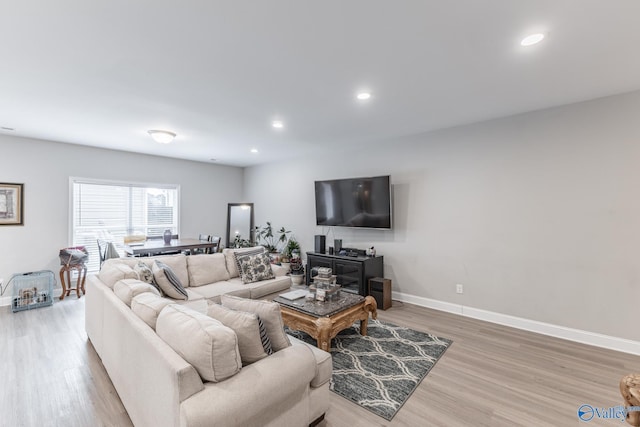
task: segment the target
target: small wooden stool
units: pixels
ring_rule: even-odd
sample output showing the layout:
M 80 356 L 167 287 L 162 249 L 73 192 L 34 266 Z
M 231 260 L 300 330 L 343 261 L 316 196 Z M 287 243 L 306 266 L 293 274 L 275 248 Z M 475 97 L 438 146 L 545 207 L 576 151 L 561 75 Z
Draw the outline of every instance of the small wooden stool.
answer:
M 60 300 L 63 300 L 65 296 L 69 296 L 71 291 L 75 290 L 79 299 L 81 296 L 80 291 L 85 295 L 85 283 L 87 271 L 87 267 L 83 264 L 77 265 L 63 265 L 60 270 L 60 279 L 62 287 L 62 292 L 60 296 Z M 78 273 L 76 288 L 72 288 L 71 273 L 75 269 Z M 66 283 L 64 274 L 66 271 Z M 69 287 L 67 289 L 67 282 Z

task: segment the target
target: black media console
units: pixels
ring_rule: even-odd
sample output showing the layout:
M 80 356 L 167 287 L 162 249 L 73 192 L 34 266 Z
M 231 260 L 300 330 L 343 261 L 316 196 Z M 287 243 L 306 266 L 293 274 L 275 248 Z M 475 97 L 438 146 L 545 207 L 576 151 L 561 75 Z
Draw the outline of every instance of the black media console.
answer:
M 327 267 L 332 269 L 333 274 L 337 275 L 337 283 L 341 285 L 343 290 L 365 296 L 368 294 L 368 280 L 375 277 L 384 277 L 383 256 L 368 257 L 366 256 L 350 256 L 332 255 L 321 253 L 311 252 L 307 252 L 307 286 L 310 282 L 310 272 L 313 267 Z

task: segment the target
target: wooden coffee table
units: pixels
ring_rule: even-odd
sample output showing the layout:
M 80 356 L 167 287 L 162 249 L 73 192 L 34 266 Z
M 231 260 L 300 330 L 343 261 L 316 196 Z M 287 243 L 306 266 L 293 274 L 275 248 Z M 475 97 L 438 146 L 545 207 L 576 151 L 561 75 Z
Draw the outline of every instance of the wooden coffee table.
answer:
M 336 301 L 326 302 L 307 301 L 303 298 L 291 301 L 281 297 L 273 299 L 280 304 L 283 321 L 289 329 L 304 331 L 317 340 L 317 345 L 321 350 L 330 351 L 331 339 L 335 338 L 339 332 L 351 326 L 356 320 L 360 320 L 360 331 L 363 336 L 367 335 L 367 329 L 369 314 L 373 319 L 377 319 L 377 308 L 375 299 L 370 296 L 362 296 L 342 291 L 340 298 Z

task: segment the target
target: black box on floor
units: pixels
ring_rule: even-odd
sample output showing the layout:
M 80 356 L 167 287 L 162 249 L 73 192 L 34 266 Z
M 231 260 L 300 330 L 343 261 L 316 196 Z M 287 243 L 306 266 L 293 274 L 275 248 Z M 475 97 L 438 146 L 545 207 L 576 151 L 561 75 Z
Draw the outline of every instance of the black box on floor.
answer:
M 383 278 L 377 277 L 375 278 L 369 279 L 369 295 L 373 296 L 376 301 L 378 309 L 386 310 L 392 306 L 391 291 L 391 280 Z

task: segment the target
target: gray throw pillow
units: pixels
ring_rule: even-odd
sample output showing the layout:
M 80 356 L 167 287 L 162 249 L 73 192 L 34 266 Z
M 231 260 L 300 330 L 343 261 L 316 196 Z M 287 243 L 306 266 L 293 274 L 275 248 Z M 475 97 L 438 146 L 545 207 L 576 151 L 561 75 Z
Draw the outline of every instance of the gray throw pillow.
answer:
M 245 284 L 274 278 L 275 277 L 271 268 L 270 257 L 266 252 L 254 255 L 243 255 L 235 257 L 238 259 L 240 277 Z
M 187 292 L 178 278 L 171 268 L 163 262 L 156 260 L 153 265 L 152 269 L 155 281 L 166 295 L 171 298 L 176 299 L 187 300 L 188 296 Z

